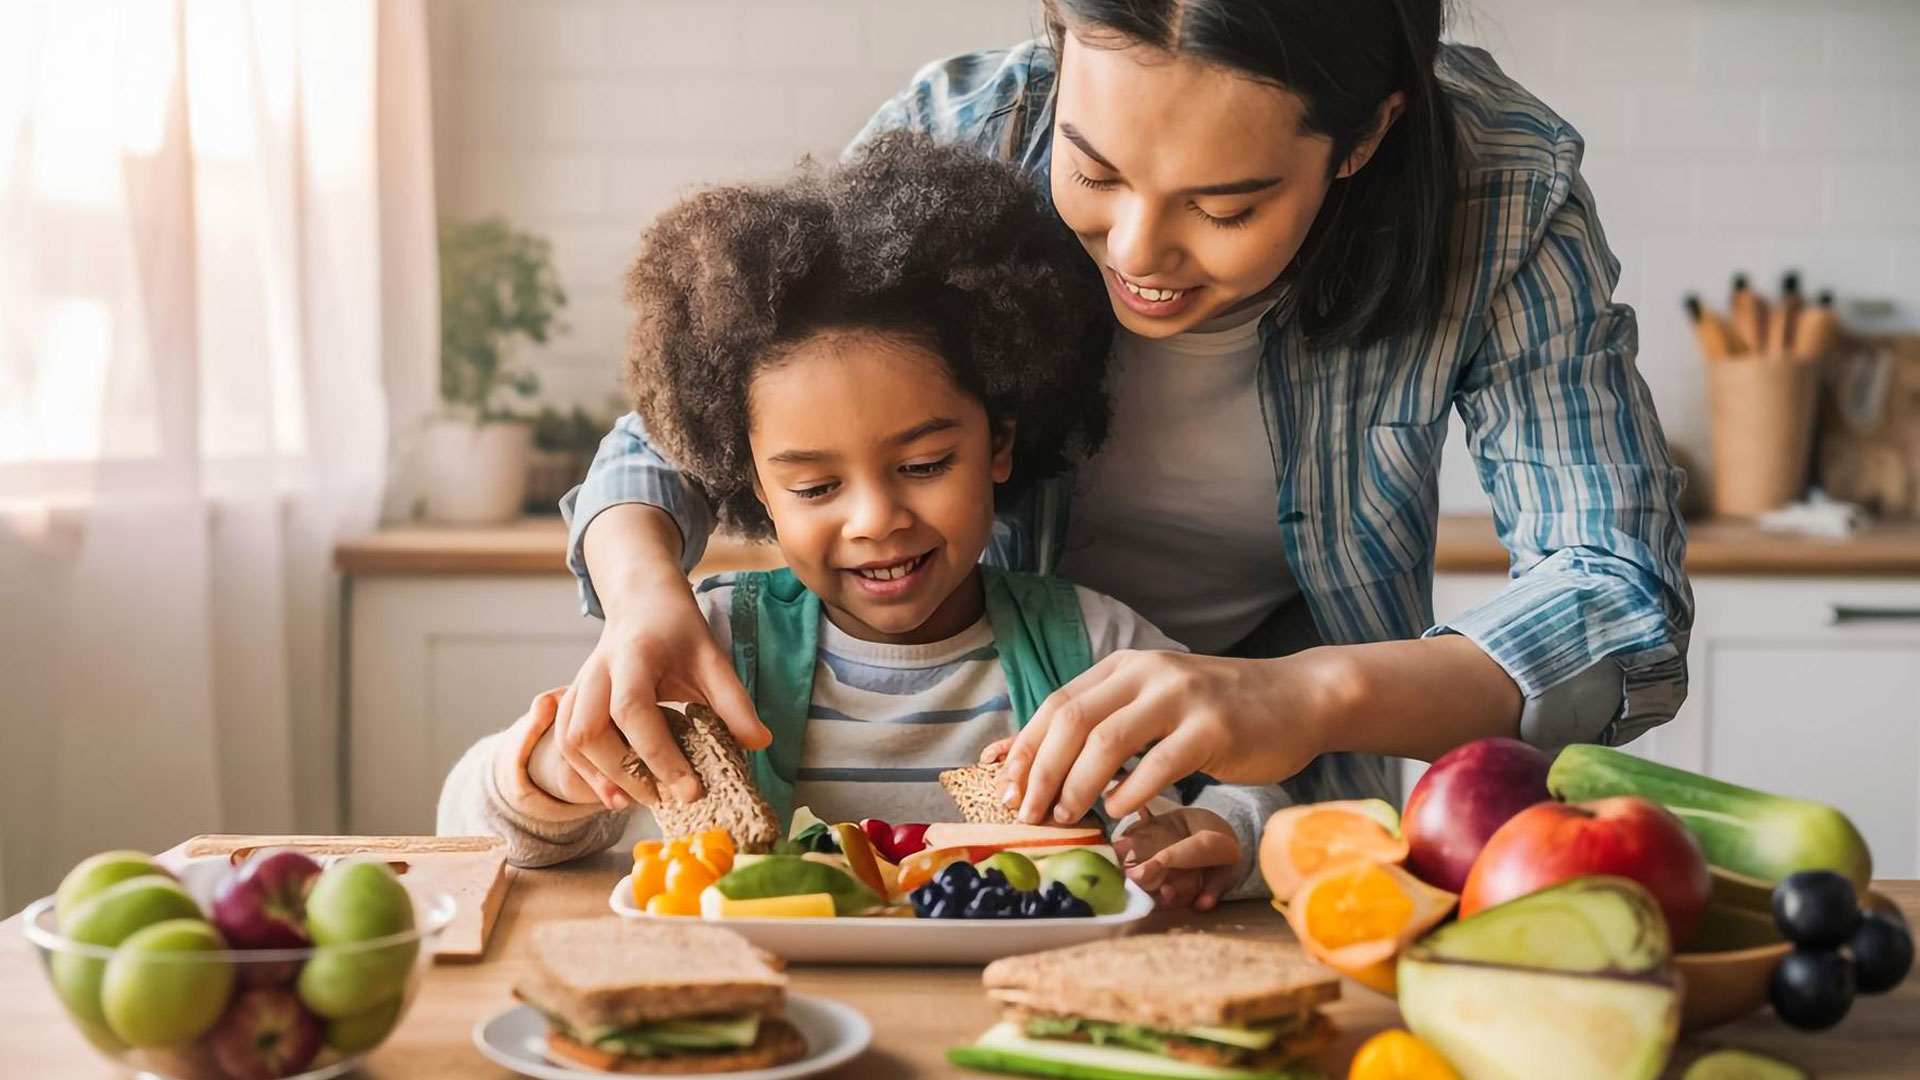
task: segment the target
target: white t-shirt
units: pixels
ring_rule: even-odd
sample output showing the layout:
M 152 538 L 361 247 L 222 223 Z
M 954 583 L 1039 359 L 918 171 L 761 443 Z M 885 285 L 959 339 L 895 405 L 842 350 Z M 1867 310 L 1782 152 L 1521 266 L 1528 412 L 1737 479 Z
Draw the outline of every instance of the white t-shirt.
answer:
M 1109 384 L 1114 410 L 1108 441 L 1076 478 L 1066 545 L 1058 573 L 1097 592 L 1118 596 L 1160 629 L 1197 652 L 1218 652 L 1238 642 L 1298 591 L 1285 558 L 1278 521 L 1276 471 L 1258 389 L 1260 307 L 1228 315 L 1166 340 L 1149 340 L 1117 328 Z

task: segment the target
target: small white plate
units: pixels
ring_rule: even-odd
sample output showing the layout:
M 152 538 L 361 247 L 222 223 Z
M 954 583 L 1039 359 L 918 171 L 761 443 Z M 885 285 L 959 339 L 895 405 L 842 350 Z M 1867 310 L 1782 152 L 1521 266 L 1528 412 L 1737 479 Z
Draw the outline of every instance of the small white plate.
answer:
M 1154 910 L 1152 897 L 1127 880 L 1128 905 L 1116 914 L 1095 917 L 974 920 L 886 917 L 792 918 L 725 918 L 705 921 L 732 929 L 756 945 L 794 963 L 859 964 L 984 964 L 1000 958 L 1119 936 Z M 670 920 L 689 916 L 650 916 L 632 903 L 630 874 L 618 882 L 607 900 L 612 911 L 625 918 Z
M 770 1068 L 703 1074 L 657 1073 L 649 1074 L 662 1080 L 693 1075 L 730 1080 L 793 1080 L 834 1069 L 860 1055 L 872 1041 L 872 1026 L 860 1012 L 837 1001 L 791 991 L 787 995 L 787 1020 L 806 1038 L 808 1053 L 798 1060 Z M 542 1080 L 599 1080 L 613 1074 L 554 1062 L 545 1052 L 547 1022 L 530 1006 L 518 1005 L 474 1026 L 473 1041 L 481 1053 L 496 1063 L 515 1072 Z

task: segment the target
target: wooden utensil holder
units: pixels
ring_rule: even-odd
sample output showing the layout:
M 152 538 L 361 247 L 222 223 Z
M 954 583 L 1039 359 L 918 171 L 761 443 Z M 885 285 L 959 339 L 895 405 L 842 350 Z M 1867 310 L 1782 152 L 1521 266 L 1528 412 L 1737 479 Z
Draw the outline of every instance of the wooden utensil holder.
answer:
M 1716 516 L 1751 517 L 1791 503 L 1803 494 L 1807 483 L 1820 367 L 1817 363 L 1748 357 L 1710 361 L 1707 366 L 1713 466 L 1710 503 Z

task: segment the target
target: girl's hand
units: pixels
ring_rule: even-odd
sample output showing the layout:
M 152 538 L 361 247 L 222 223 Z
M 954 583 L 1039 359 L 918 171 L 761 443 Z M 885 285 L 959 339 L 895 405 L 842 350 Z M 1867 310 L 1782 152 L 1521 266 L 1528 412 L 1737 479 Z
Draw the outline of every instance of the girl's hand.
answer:
M 1105 810 L 1116 819 L 1134 813 L 1165 788 L 1199 771 L 1227 783 L 1273 783 L 1294 775 L 1325 748 L 1324 734 L 1344 708 L 1338 650 L 1317 649 L 1270 661 L 1213 657 L 1177 652 L 1120 651 L 1106 657 L 1049 697 L 1006 751 L 1004 800 L 1027 823 L 1080 821 L 1133 755 L 1145 752 L 1138 765 L 1104 799 Z
M 1191 907 L 1201 911 L 1210 910 L 1238 880 L 1242 853 L 1238 838 L 1224 819 L 1205 809 L 1187 806 L 1154 817 L 1143 805 L 1138 822 L 1113 842 L 1125 875 L 1165 907 Z
M 565 761 L 609 810 L 624 810 L 634 802 L 653 806 L 663 789 L 681 803 L 696 800 L 703 794 L 699 780 L 672 737 L 657 703 L 663 701 L 705 703 L 717 713 L 743 747 L 759 750 L 772 740 L 733 669 L 731 658 L 720 649 L 685 579 L 674 571 L 630 591 L 617 606 L 606 604 L 609 616 L 596 646 L 559 702 L 553 736 Z M 646 773 L 638 776 L 622 766 L 630 751 L 638 757 Z

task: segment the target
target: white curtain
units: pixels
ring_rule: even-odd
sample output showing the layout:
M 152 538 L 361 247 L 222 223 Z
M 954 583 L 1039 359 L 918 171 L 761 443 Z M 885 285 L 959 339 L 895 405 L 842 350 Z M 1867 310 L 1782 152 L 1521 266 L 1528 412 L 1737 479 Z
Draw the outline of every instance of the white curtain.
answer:
M 417 402 L 430 382 L 438 335 L 426 29 L 422 0 L 29 0 L 0 5 L 0 885 L 8 912 L 52 886 L 72 861 L 108 847 L 163 848 L 195 832 L 332 830 L 337 816 L 338 588 L 330 560 L 335 539 L 375 526 L 387 468 L 390 401 Z

